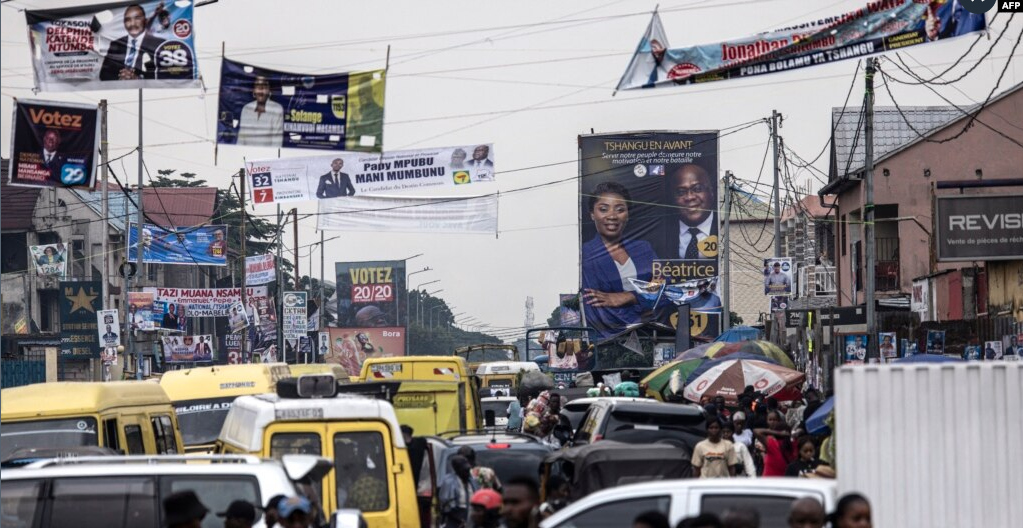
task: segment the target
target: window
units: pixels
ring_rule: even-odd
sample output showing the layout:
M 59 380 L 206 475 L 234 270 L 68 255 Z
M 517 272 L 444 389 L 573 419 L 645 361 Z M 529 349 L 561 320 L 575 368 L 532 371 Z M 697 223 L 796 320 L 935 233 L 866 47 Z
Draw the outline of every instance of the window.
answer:
M 155 483 L 153 477 L 122 477 L 58 478 L 54 480 L 51 496 L 50 517 L 50 526 L 73 526 L 77 528 L 126 528 L 140 526 L 159 526 L 158 509 L 155 491 Z M 4 495 L 8 494 L 5 483 Z
M 120 445 L 116 418 L 103 420 L 103 435 L 104 445 L 109 448 L 115 450 L 120 450 Z
M 573 440 L 573 445 L 580 445 L 585 444 L 591 441 L 591 437 L 595 432 L 604 413 L 605 415 L 605 408 L 600 405 L 591 405 L 588 411 L 581 420 L 578 428 Z
M 270 443 L 270 455 L 272 458 L 279 459 L 286 454 L 306 454 L 322 456 L 322 451 L 321 440 L 319 434 L 313 433 L 276 433 L 272 435 Z M 317 497 L 322 497 L 322 481 L 315 483 L 316 493 Z
M 57 448 L 98 445 L 97 424 L 95 419 L 88 417 L 50 420 L 44 420 L 4 423 L 0 437 L 0 459 L 6 459 L 17 450 L 21 448 Z
M 85 273 L 87 258 L 85 254 L 85 244 L 83 239 L 73 239 L 71 245 L 71 255 L 69 259 L 70 268 L 68 271 L 74 278 L 83 279 L 87 277 Z
M 165 415 L 152 417 L 151 422 L 155 437 L 157 454 L 177 454 L 177 449 L 173 425 L 169 416 Z
M 737 507 L 748 507 L 759 512 L 761 526 L 787 526 L 788 513 L 792 503 L 798 497 L 787 495 L 742 495 L 734 493 L 705 493 L 701 500 L 700 513 L 712 513 L 720 516 L 727 509 Z M 819 495 L 814 497 L 823 504 L 825 498 Z
M 671 501 L 669 496 L 658 496 L 656 497 L 639 497 L 602 504 L 578 514 L 562 524 L 557 528 L 619 528 L 625 526 L 631 526 L 634 517 L 640 513 L 651 511 L 658 511 L 668 515 Z
M 126 440 L 127 454 L 145 454 L 145 450 L 141 427 L 140 425 L 136 425 L 126 425 L 124 429 Z
M 179 491 L 190 490 L 195 492 L 200 498 L 202 502 L 211 512 L 202 521 L 202 528 L 220 528 L 224 526 L 224 519 L 213 513 L 226 511 L 231 502 L 238 500 L 244 500 L 258 506 L 270 497 L 260 497 L 258 482 L 255 477 L 238 475 L 221 475 L 199 476 L 172 475 L 161 477 L 160 488 L 163 497 Z
M 388 465 L 382 434 L 378 432 L 335 433 L 333 440 L 337 494 L 337 503 L 340 507 L 357 509 L 364 512 L 383 511 L 389 508 Z
M 0 496 L 0 507 L 2 511 L 3 527 L 26 528 L 35 526 L 35 522 L 41 511 L 39 496 L 43 481 L 37 480 L 8 480 L 3 483 L 3 492 Z

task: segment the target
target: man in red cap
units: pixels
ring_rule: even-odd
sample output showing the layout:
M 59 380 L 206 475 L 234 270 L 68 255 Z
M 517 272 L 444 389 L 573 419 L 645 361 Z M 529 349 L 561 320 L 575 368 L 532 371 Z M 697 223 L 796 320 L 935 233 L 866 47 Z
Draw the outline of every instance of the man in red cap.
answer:
M 470 515 L 471 525 L 475 528 L 499 528 L 501 519 L 501 511 L 503 500 L 501 494 L 492 489 L 481 489 L 473 494 L 470 501 L 471 507 Z

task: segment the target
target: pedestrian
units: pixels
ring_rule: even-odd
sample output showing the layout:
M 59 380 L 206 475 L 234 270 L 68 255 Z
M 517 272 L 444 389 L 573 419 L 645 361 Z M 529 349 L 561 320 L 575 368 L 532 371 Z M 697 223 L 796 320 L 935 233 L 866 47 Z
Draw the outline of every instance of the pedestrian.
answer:
M 547 486 L 549 490 L 547 493 L 547 501 L 540 505 L 539 511 L 541 520 L 548 518 L 561 509 L 567 506 L 571 489 L 568 480 L 559 474 L 552 474 L 547 481 Z
M 207 507 L 200 501 L 194 491 L 186 490 L 168 495 L 163 501 L 164 521 L 168 528 L 201 528 L 203 520 L 209 511 Z
M 746 427 L 746 415 L 743 411 L 739 411 L 732 415 L 732 423 L 734 427 L 734 440 L 743 444 L 750 450 L 753 446 L 754 437 L 751 429 Z
M 721 517 L 722 528 L 759 528 L 760 524 L 760 519 L 759 512 L 755 509 L 748 507 L 734 507 L 725 510 Z
M 506 528 L 532 528 L 538 525 L 537 512 L 540 498 L 538 484 L 532 478 L 524 476 L 511 478 L 506 484 L 504 489 L 502 514 Z
M 693 451 L 691 463 L 695 478 L 710 478 L 734 476 L 738 459 L 732 442 L 722 439 L 722 426 L 716 419 L 710 419 L 707 424 L 707 438 L 696 445 Z
M 789 528 L 823 528 L 826 521 L 826 517 L 824 509 L 821 503 L 817 499 L 810 497 L 804 497 L 793 501 L 788 518 L 788 524 Z
M 278 503 L 278 507 L 279 523 L 282 528 L 309 528 L 310 524 L 313 520 L 313 508 L 311 502 L 307 499 L 303 497 L 288 497 Z
M 803 430 L 807 430 L 805 423 L 820 407 L 823 404 L 820 393 L 815 389 L 811 388 L 806 391 L 804 397 L 807 403 L 803 412 L 803 422 L 800 426 Z
M 501 521 L 502 498 L 501 494 L 491 489 L 481 489 L 473 494 L 470 501 L 470 519 L 472 528 L 499 528 Z
M 477 464 L 475 450 L 469 446 L 463 446 L 458 449 L 458 454 L 466 458 L 471 466 L 470 474 L 476 489 L 491 489 L 501 492 L 501 483 L 493 469 L 485 466 L 481 466 Z
M 666 515 L 660 511 L 652 510 L 639 514 L 633 521 L 632 528 L 670 528 L 669 521 Z
M 812 437 L 808 436 L 802 436 L 796 441 L 798 458 L 788 465 L 785 472 L 785 476 L 794 477 L 802 477 L 815 471 L 822 463 L 817 456 L 817 447 Z
M 522 406 L 517 398 L 510 403 L 507 412 L 508 415 L 507 430 L 513 432 L 520 432 L 522 428 L 523 416 Z
M 264 508 L 265 523 L 267 528 L 273 528 L 279 523 L 278 505 L 280 501 L 284 500 L 287 496 L 280 494 L 278 494 L 269 499 Z
M 712 402 L 716 409 L 718 417 L 724 420 L 730 419 L 732 414 L 730 410 L 726 408 L 726 402 L 723 396 L 718 395 L 713 398 Z
M 237 500 L 230 503 L 226 511 L 217 514 L 217 516 L 225 518 L 224 524 L 225 528 L 252 528 L 256 521 L 257 515 L 256 508 L 252 503 L 242 500 Z
M 694 516 L 685 518 L 678 523 L 675 528 L 723 528 L 720 520 L 716 515 L 708 513 L 704 513 Z
M 441 514 L 441 528 L 460 528 L 466 525 L 468 518 L 469 502 L 474 492 L 478 490 L 471 477 L 472 466 L 464 456 L 456 455 L 451 457 L 450 463 L 452 471 L 447 474 L 441 482 L 438 492 Z
M 850 493 L 845 495 L 839 499 L 835 511 L 829 516 L 829 520 L 834 528 L 872 528 L 871 509 L 869 502 L 864 496 L 854 493 Z
M 745 444 L 734 440 L 734 427 L 732 423 L 726 422 L 722 429 L 722 437 L 726 440 L 732 442 L 738 461 L 736 465 L 735 475 L 743 477 L 757 477 L 754 459 Z
M 767 428 L 759 428 L 754 430 L 754 434 L 758 441 L 763 447 L 764 453 L 763 457 L 764 465 L 762 476 L 767 477 L 775 477 L 784 476 L 789 463 L 796 459 L 796 445 L 792 440 L 786 424 L 779 410 L 773 410 L 767 413 Z

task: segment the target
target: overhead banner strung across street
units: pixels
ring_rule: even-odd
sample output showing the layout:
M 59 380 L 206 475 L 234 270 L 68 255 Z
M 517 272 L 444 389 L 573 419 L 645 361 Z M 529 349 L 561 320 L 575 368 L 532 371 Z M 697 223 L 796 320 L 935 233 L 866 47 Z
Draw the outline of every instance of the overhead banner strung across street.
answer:
M 1019 205 L 1023 202 L 1023 195 L 999 195 L 966 195 L 940 196 L 936 198 L 935 236 L 938 261 L 986 261 L 1023 259 L 1023 214 Z
M 92 190 L 97 162 L 99 127 L 98 108 L 94 105 L 16 99 L 12 119 L 12 151 L 9 161 L 9 183 L 13 185 L 39 187 L 71 187 Z
M 217 136 L 217 143 L 278 148 L 301 148 L 346 151 L 380 152 L 383 144 L 383 131 L 385 76 L 384 70 L 353 73 L 314 75 L 276 71 L 223 58 L 221 66 Z
M 601 338 L 611 337 L 638 323 L 654 320 L 673 325 L 678 324 L 675 303 L 688 303 L 693 314 L 690 329 L 693 336 L 712 337 L 719 333 L 721 302 L 716 292 L 718 269 L 718 134 L 711 132 L 643 132 L 580 136 L 580 184 L 581 298 L 586 325 L 597 330 Z M 662 295 L 658 285 L 670 287 L 672 295 Z M 630 278 L 650 286 L 641 288 Z M 608 247 L 624 251 L 609 252 Z
M 323 230 L 386 232 L 455 233 L 463 234 L 470 233 L 496 234 L 498 225 L 498 198 L 495 194 L 477 197 L 413 198 L 374 196 L 357 196 L 339 200 L 320 200 L 317 228 Z
M 167 0 L 102 4 L 45 10 L 25 10 L 36 88 L 43 91 L 65 91 L 123 89 L 201 87 L 194 43 L 193 2 L 179 2 Z
M 30 246 L 30 260 L 34 263 L 38 276 L 56 276 L 63 277 L 66 272 L 66 256 L 67 246 L 61 243 L 36 246 Z
M 165 362 L 172 363 L 211 362 L 214 356 L 212 335 L 186 335 L 184 336 L 167 336 L 162 338 L 162 342 Z
M 245 258 L 246 268 L 246 276 L 245 280 L 247 286 L 263 285 L 276 280 L 275 276 L 276 272 L 275 257 L 272 253 L 263 255 L 249 256 Z
M 143 259 L 145 263 L 162 264 L 227 266 L 227 225 L 211 225 L 195 227 L 177 227 L 172 231 L 150 224 L 143 224 Z M 129 227 L 129 260 L 134 261 L 137 257 L 137 230 L 135 224 Z
M 241 293 L 240 288 L 162 288 L 148 287 L 143 290 L 152 293 L 156 304 L 164 303 L 175 306 L 175 310 L 179 312 L 184 311 L 188 317 L 228 317 L 232 306 L 241 301 Z M 249 314 L 253 313 L 252 306 L 267 302 L 267 286 L 247 287 L 247 302 L 249 306 Z
M 63 281 L 58 284 L 61 297 L 60 308 L 61 355 L 79 358 L 99 358 L 100 344 L 97 328 L 97 312 L 102 309 L 102 283 L 98 281 Z
M 487 144 L 389 152 L 374 154 L 344 152 L 326 156 L 264 159 L 245 163 L 251 186 L 251 198 L 255 204 L 333 198 L 369 194 L 391 193 L 415 189 L 465 186 L 479 183 L 495 181 L 493 145 Z
M 357 372 L 367 357 L 400 356 L 405 354 L 406 295 L 406 275 L 405 260 L 393 261 L 344 262 L 336 263 L 338 310 L 337 329 L 330 328 L 332 347 L 326 361 L 342 364 L 349 372 Z
M 732 41 L 681 48 L 671 48 L 657 12 L 653 17 L 618 85 L 617 90 L 646 88 L 742 78 L 824 64 L 896 50 L 985 30 L 986 26 L 984 15 L 955 9 L 957 2 L 948 1 L 894 0 L 871 1 L 858 10 Z

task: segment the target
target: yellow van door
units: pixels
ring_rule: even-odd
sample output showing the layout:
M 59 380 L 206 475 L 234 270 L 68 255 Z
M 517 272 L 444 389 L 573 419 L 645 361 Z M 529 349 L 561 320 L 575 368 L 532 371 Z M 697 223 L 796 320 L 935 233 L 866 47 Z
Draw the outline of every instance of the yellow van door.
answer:
M 303 454 L 330 457 L 324 449 L 324 440 L 327 429 L 325 424 L 317 422 L 277 422 L 269 425 L 264 432 L 263 455 L 271 458 L 278 459 L 287 454 Z M 335 472 L 331 472 L 319 483 L 314 487 L 325 512 L 332 512 L 335 508 L 331 501 L 332 495 L 332 479 Z
M 397 500 L 396 479 L 401 472 L 412 470 L 395 463 L 389 427 L 381 422 L 327 423 L 326 456 L 334 461 L 335 466 L 328 478 L 335 479 L 332 498 L 328 501 L 336 508 L 354 508 L 361 511 L 370 528 L 393 528 L 399 526 L 399 508 L 416 508 L 416 503 L 399 505 Z
M 400 392 L 393 397 L 392 404 L 400 424 L 412 427 L 416 435 L 421 436 L 434 435 L 445 430 L 439 412 L 439 402 L 436 393 L 428 392 L 412 392 L 406 393 Z
M 117 419 L 122 436 L 121 443 L 123 451 L 128 455 L 155 454 L 156 448 L 152 432 L 149 425 L 145 419 L 145 415 L 129 414 L 123 414 Z

